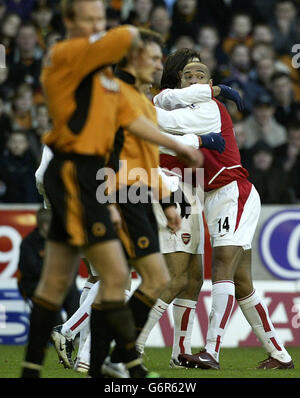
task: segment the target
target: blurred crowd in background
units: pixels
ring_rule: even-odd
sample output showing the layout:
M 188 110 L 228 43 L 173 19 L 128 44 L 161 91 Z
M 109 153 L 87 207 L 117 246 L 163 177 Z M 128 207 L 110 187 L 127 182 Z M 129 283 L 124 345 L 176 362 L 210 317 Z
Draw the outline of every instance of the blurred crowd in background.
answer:
M 249 171 L 250 179 L 260 193 L 263 204 L 287 204 L 300 203 L 300 0 L 107 0 L 107 29 L 126 23 L 155 30 L 162 35 L 164 42 L 164 58 L 179 48 L 192 48 L 198 50 L 202 60 L 210 68 L 215 85 L 224 83 L 238 90 L 244 99 L 245 110 L 239 113 L 234 103 L 224 101 L 232 117 L 243 164 Z M 34 174 L 39 164 L 42 150 L 41 138 L 51 127 L 51 121 L 44 100 L 39 79 L 43 55 L 55 42 L 64 38 L 65 33 L 59 7 L 60 0 L 0 0 L 0 42 L 6 48 L 6 68 L 0 68 L 0 203 L 38 203 L 43 201 L 36 190 Z

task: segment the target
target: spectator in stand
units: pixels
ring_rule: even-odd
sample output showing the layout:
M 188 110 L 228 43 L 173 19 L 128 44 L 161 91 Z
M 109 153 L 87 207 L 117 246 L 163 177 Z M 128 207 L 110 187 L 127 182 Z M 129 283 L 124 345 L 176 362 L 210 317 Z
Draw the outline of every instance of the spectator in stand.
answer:
M 204 50 L 210 50 L 213 54 L 216 59 L 218 66 L 221 67 L 228 64 L 228 55 L 223 51 L 221 43 L 219 34 L 216 26 L 210 25 L 205 25 L 200 27 L 197 40 L 197 44 L 198 44 L 201 52 Z
M 300 102 L 295 101 L 295 96 L 294 94 L 292 80 L 289 74 L 281 72 L 278 72 L 272 75 L 271 82 L 271 87 L 276 106 L 274 116 L 277 122 L 287 127 L 291 120 L 297 113 L 300 108 Z
M 150 15 L 150 27 L 153 31 L 158 32 L 161 36 L 163 41 L 164 47 L 163 49 L 164 55 L 168 55 L 170 51 L 170 38 L 171 18 L 169 12 L 165 5 L 158 5 L 153 8 Z
M 244 96 L 244 106 L 245 108 L 244 112 L 246 115 L 252 112 L 252 108 L 254 99 L 261 95 L 265 94 L 265 90 L 256 82 L 251 78 L 251 68 L 250 49 L 244 44 L 236 44 L 233 48 L 230 55 L 229 62 L 229 68 L 227 72 L 228 76 L 222 79 L 224 80 L 221 82 L 234 88 L 239 88 L 243 92 Z M 231 114 L 235 119 L 236 117 L 232 113 Z
M 235 121 L 234 124 L 234 129 L 236 141 L 240 152 L 242 166 L 248 170 L 251 162 L 251 150 L 250 150 L 245 147 L 246 139 L 246 135 L 244 127 L 244 123 L 241 119 L 240 121 Z
M 249 47 L 244 44 L 235 44 L 232 48 L 230 53 L 229 60 L 229 64 L 228 75 L 225 80 L 225 84 L 233 80 L 238 81 L 243 85 L 247 83 L 249 79 L 249 72 L 251 67 L 250 52 Z
M 292 47 L 295 43 L 296 31 L 296 19 L 297 11 L 294 2 L 291 0 L 278 0 L 276 3 L 274 16 L 270 23 L 274 38 L 273 43 L 276 52 L 280 54 L 291 54 Z
M 172 43 L 175 43 L 179 37 L 183 36 L 187 36 L 192 38 L 196 44 L 199 27 L 205 20 L 205 13 L 206 9 L 198 9 L 197 0 L 176 0 L 173 6 L 172 23 L 170 32 Z
M 256 70 L 257 82 L 265 91 L 270 93 L 271 83 L 271 79 L 276 70 L 276 66 L 275 61 L 273 58 L 265 57 L 263 58 L 258 60 L 255 67 Z
M 10 133 L 7 142 L 6 149 L 0 159 L 0 179 L 2 187 L 4 186 L 0 200 L 6 203 L 37 203 L 42 201 L 37 191 L 35 183 L 35 171 L 37 167 L 37 164 L 29 148 L 29 141 L 25 132 L 21 131 L 15 131 Z
M 256 64 L 254 69 L 249 74 L 250 79 L 244 91 L 244 100 L 245 108 L 249 114 L 252 112 L 254 102 L 257 97 L 267 95 L 271 95 L 270 88 L 271 78 L 275 71 L 275 64 L 274 59 L 269 57 L 265 57 L 258 60 Z
M 41 139 L 44 134 L 49 131 L 51 127 L 51 123 L 49 113 L 46 104 L 41 103 L 36 106 L 35 128 L 34 130 L 35 132 L 40 138 Z
M 257 43 L 265 43 L 269 45 L 273 45 L 273 33 L 271 28 L 268 24 L 264 23 L 258 23 L 254 25 L 253 30 L 253 36 L 252 34 L 253 40 L 253 45 Z
M 13 86 L 12 82 L 9 79 L 9 68 L 7 65 L 6 68 L 0 68 L 0 94 L 1 98 L 5 101 L 10 101 L 13 96 L 14 93 Z
M 4 108 L 4 98 L 0 96 L 0 157 L 1 157 L 6 146 L 6 142 L 8 137 L 8 135 L 11 130 L 11 121 Z
M 223 42 L 223 49 L 225 53 L 230 54 L 233 48 L 238 44 L 242 44 L 249 48 L 250 48 L 253 42 L 253 39 L 251 35 L 252 28 L 252 24 L 251 15 L 241 12 L 234 15 L 231 23 L 229 35 Z
M 259 61 L 266 58 L 274 60 L 275 66 L 276 71 L 284 71 L 288 73 L 290 70 L 291 65 L 287 65 L 291 63 L 291 58 L 288 56 L 278 56 L 274 50 L 273 45 L 262 42 L 257 42 L 252 46 L 251 51 L 251 59 L 252 63 L 256 65 Z
M 289 123 L 287 133 L 287 143 L 275 148 L 276 157 L 280 162 L 284 171 L 288 173 L 290 177 L 290 182 L 293 192 L 295 202 L 300 203 L 300 180 L 299 176 L 300 168 L 300 117 L 299 120 L 293 120 Z
M 263 141 L 258 141 L 252 149 L 252 161 L 249 170 L 249 180 L 253 183 L 260 195 L 262 204 L 288 204 L 293 203 L 293 197 L 290 185 L 289 175 L 275 162 L 274 149 L 265 142 Z
M 31 143 L 33 140 L 34 144 L 31 147 L 32 151 L 39 163 L 42 151 L 42 139 L 43 135 L 49 131 L 51 127 L 51 123 L 47 106 L 43 103 L 40 104 L 36 105 L 36 109 L 34 121 L 34 126 L 33 130 L 29 132 L 31 137 Z
M 35 26 L 31 23 L 27 23 L 20 26 L 18 32 L 16 39 L 16 47 L 14 52 L 10 61 L 10 79 L 14 82 L 15 87 L 24 82 L 31 85 L 35 91 L 40 89 L 40 80 L 41 60 L 43 55 L 43 51 L 38 45 L 38 41 Z
M 257 62 L 265 57 L 268 58 L 276 58 L 276 54 L 273 48 L 272 44 L 270 44 L 263 42 L 255 42 L 251 48 L 251 59 L 252 63 L 256 64 Z
M 183 48 L 192 49 L 196 49 L 196 44 L 193 38 L 193 37 L 186 35 L 180 35 L 182 36 L 178 36 L 173 45 L 170 52 L 172 53 L 180 49 L 185 49 Z
M 33 91 L 30 85 L 24 83 L 17 87 L 14 97 L 12 100 L 11 121 L 13 130 L 29 130 L 33 128 L 33 122 L 34 114 L 33 112 L 34 108 Z
M 0 22 L 4 16 L 6 12 L 6 6 L 4 0 L 0 0 Z
M 151 11 L 153 7 L 153 0 L 134 0 L 133 4 L 133 8 L 130 12 L 128 17 L 123 23 L 128 24 L 135 25 L 133 26 L 140 27 L 149 28 L 150 22 L 150 17 Z
M 261 60 L 266 58 L 270 58 L 274 60 L 275 70 L 277 72 L 282 72 L 289 73 L 291 76 L 293 81 L 293 85 L 296 97 L 299 102 L 300 100 L 300 83 L 299 85 L 300 77 L 300 71 L 296 68 L 293 67 L 292 63 L 292 59 L 290 55 L 278 55 L 274 50 L 273 45 L 261 42 L 256 42 L 253 46 L 251 50 L 251 59 L 252 63 L 257 64 L 257 62 Z
M 285 144 L 287 137 L 286 129 L 275 120 L 274 115 L 275 110 L 274 103 L 271 97 L 267 95 L 258 97 L 254 103 L 253 113 L 245 119 L 244 123 L 244 127 L 246 135 L 246 140 L 245 147 L 250 148 L 254 146 L 258 141 L 264 141 L 273 148 L 280 145 Z
M 7 59 L 10 59 L 9 58 L 13 52 L 15 47 L 15 39 L 17 35 L 18 30 L 21 23 L 21 19 L 18 14 L 12 13 L 8 13 L 6 15 L 5 13 L 3 20 L 1 21 L 0 40 L 1 44 L 5 45 Z
M 39 46 L 44 50 L 46 49 L 46 45 L 45 41 L 46 37 L 49 33 L 53 31 L 53 27 L 51 23 L 54 13 L 54 11 L 46 1 L 45 3 L 36 3 L 32 13 L 32 19 L 35 24 Z

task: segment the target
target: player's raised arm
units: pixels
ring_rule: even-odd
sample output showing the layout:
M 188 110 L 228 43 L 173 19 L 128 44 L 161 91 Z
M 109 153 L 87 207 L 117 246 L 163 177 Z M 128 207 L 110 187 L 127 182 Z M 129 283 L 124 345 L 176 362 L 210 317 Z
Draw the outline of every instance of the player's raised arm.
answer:
M 214 97 L 221 95 L 225 98 L 231 100 L 235 102 L 239 110 L 243 110 L 243 101 L 237 90 L 235 90 L 228 86 L 222 84 L 218 85 L 212 86 L 208 84 L 193 84 L 191 86 L 179 89 L 166 89 L 162 91 L 153 98 L 154 105 L 160 108 L 167 110 L 172 110 L 180 108 L 196 103 L 206 102 Z
M 154 97 L 153 101 L 155 106 L 167 110 L 172 110 L 177 108 L 184 107 L 190 105 L 194 103 L 203 102 L 207 101 L 211 99 L 214 93 L 213 88 L 208 84 L 194 84 L 192 86 L 180 89 L 166 89 L 162 91 Z
M 106 32 L 106 8 L 104 0 L 96 0 L 92 1 L 80 0 L 61 0 L 61 6 L 62 16 L 66 29 L 67 39 L 52 47 L 47 60 L 46 66 L 55 65 L 55 69 L 61 65 L 69 66 L 78 80 L 99 68 L 119 62 L 137 42 L 139 35 L 138 30 L 134 27 L 129 25 L 119 26 Z
M 96 69 L 105 66 L 117 63 L 133 48 L 140 45 L 138 30 L 135 27 L 129 26 L 122 26 L 112 29 L 107 32 L 103 32 L 93 35 L 88 38 L 81 38 L 73 40 L 74 42 L 74 51 L 72 51 L 71 57 L 68 61 L 73 63 L 73 67 L 78 75 L 85 76 Z

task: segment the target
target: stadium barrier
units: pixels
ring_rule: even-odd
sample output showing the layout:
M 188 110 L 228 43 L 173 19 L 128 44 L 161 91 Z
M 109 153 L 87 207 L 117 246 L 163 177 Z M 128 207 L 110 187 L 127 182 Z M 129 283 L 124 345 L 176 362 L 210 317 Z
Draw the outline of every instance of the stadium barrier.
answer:
M 259 224 L 253 242 L 253 270 L 254 284 L 257 291 L 264 299 L 268 307 L 271 319 L 282 341 L 288 346 L 300 346 L 300 209 L 292 206 L 263 206 Z M 20 244 L 22 240 L 36 225 L 35 214 L 38 206 L 20 205 L 0 205 L 0 344 L 26 344 L 28 333 L 30 307 L 21 297 L 17 288 L 16 274 L 18 262 Z M 205 281 L 198 301 L 192 339 L 193 348 L 204 345 L 211 302 L 210 260 L 211 249 L 207 238 L 206 243 L 205 272 Z M 232 314 L 224 340 L 224 347 L 251 346 L 258 346 L 259 344 L 242 314 L 236 302 Z M 170 346 L 172 342 L 173 331 L 172 304 L 152 331 L 147 344 L 151 346 Z M 87 275 L 84 265 L 80 264 L 77 280 L 78 285 L 81 289 Z M 137 275 L 133 273 L 133 289 L 138 285 L 139 279 Z

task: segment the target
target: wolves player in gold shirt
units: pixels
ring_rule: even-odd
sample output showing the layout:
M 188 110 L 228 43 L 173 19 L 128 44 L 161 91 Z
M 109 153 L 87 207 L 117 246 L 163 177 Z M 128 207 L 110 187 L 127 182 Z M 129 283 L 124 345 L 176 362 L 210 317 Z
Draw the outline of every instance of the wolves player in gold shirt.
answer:
M 53 46 L 45 60 L 41 78 L 54 128 L 45 138 L 45 143 L 53 150 L 54 156 L 47 169 L 45 176 L 45 190 L 52 208 L 52 220 L 46 248 L 46 254 L 42 277 L 35 293 L 33 310 L 31 314 L 29 339 L 22 371 L 22 377 L 39 377 L 48 341 L 55 319 L 76 270 L 81 252 L 92 262 L 102 281 L 102 287 L 94 302 L 91 317 L 92 342 L 90 376 L 102 378 L 101 366 L 108 352 L 111 340 L 115 340 L 121 349 L 123 361 L 129 370 L 131 377 L 146 377 L 147 373 L 136 353 L 134 320 L 130 309 L 124 305 L 124 287 L 128 277 L 128 269 L 107 206 L 98 204 L 95 193 L 98 185 L 95 177 L 98 170 L 105 165 L 113 146 L 115 133 L 121 125 L 133 133 L 160 145 L 169 146 L 194 166 L 200 165 L 197 153 L 165 137 L 127 101 L 107 65 L 119 62 L 134 45 L 139 46 L 139 38 L 136 29 L 127 26 L 116 28 L 105 34 L 100 31 L 104 29 L 105 15 L 104 4 L 98 0 L 65 0 L 63 11 L 69 38 Z

